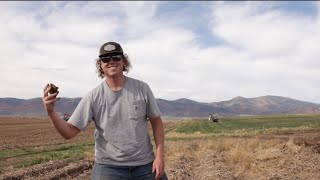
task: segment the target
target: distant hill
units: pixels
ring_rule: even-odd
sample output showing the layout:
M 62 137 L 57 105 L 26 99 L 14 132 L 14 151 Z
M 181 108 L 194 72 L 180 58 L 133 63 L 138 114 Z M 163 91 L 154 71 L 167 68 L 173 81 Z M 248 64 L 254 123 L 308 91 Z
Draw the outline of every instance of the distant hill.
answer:
M 296 100 L 290 98 L 278 96 L 264 96 L 253 98 L 246 98 L 238 96 L 228 101 L 217 102 L 215 103 L 210 103 L 211 106 L 216 107 L 224 108 L 230 110 L 234 114 L 260 115 L 279 114 L 311 114 L 320 113 L 320 104 L 316 104 L 314 103 Z
M 239 96 L 227 101 L 207 103 L 199 102 L 184 98 L 171 101 L 163 99 L 156 99 L 163 116 L 170 117 L 207 117 L 209 113 L 214 113 L 216 112 L 220 115 L 259 115 L 282 114 L 311 114 L 320 113 L 320 104 L 296 100 L 290 98 L 277 96 L 264 96 L 253 98 L 245 98 Z M 0 115 L 11 115 L 13 116 L 18 115 L 25 116 L 44 115 L 46 114 L 42 102 L 41 98 L 26 99 L 8 98 L 0 98 Z M 71 114 L 74 110 L 81 99 L 82 98 L 61 98 L 56 104 L 56 111 Z
M 161 99 L 157 99 L 157 102 L 160 110 L 163 115 L 171 117 L 201 117 L 208 116 L 209 113 L 218 112 L 221 114 L 233 114 L 228 109 L 220 107 L 215 107 L 209 104 L 203 103 L 198 102 L 182 98 L 184 99 L 180 99 L 172 101 L 165 100 Z
M 42 100 L 42 98 L 25 99 L 9 98 L 0 98 L 0 115 L 24 115 L 28 116 L 41 115 L 46 115 L 46 114 Z M 79 102 L 80 102 L 81 98 L 61 98 L 60 100 L 56 102 L 56 111 L 65 113 L 70 114 L 73 112 Z

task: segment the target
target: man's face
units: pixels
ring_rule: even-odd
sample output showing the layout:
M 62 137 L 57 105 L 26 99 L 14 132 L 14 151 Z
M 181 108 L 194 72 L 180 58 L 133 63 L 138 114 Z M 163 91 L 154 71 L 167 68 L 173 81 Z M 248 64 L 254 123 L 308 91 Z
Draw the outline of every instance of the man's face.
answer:
M 110 78 L 117 77 L 123 75 L 123 71 L 124 63 L 123 59 L 121 55 L 116 55 L 118 56 L 109 56 L 101 58 L 101 67 L 103 71 L 105 76 L 108 77 L 112 77 Z

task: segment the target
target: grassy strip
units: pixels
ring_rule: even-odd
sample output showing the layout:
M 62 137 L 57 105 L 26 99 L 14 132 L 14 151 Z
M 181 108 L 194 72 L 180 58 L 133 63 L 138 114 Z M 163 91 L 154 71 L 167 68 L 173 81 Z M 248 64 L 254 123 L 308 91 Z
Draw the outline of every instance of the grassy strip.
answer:
M 3 168 L 10 166 L 17 167 L 26 167 L 50 161 L 56 160 L 60 160 L 64 159 L 72 161 L 81 159 L 85 158 L 87 151 L 92 151 L 94 144 L 92 140 L 87 142 L 78 143 L 72 144 L 68 144 L 52 146 L 47 146 L 35 148 L 22 149 L 10 150 L 4 150 L 0 152 L 0 157 L 1 161 L 0 166 L 0 173 Z M 11 164 L 9 159 L 15 159 L 13 164 Z

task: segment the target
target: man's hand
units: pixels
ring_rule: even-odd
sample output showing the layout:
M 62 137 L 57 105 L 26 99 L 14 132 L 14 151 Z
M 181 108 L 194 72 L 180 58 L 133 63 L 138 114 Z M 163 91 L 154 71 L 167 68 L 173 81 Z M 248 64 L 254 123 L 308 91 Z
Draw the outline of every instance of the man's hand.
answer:
M 49 114 L 54 112 L 55 102 L 60 99 L 58 98 L 56 98 L 59 93 L 59 90 L 58 92 L 56 87 L 56 89 L 50 85 L 48 83 L 44 89 L 43 100 L 43 101 L 45 109 L 47 112 Z M 52 94 L 49 94 L 50 91 L 55 93 Z
M 162 157 L 156 157 L 153 163 L 153 165 L 152 172 L 156 172 L 156 174 L 155 179 L 157 180 L 161 178 L 163 176 L 165 167 L 164 158 Z

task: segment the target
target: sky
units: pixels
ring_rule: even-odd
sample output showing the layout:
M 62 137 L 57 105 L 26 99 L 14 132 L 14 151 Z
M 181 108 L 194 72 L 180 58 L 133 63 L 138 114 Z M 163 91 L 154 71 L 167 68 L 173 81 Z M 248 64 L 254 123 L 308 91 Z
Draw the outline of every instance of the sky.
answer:
M 15 2 L 0 2 L 0 98 L 11 97 L 26 99 L 42 97 L 44 86 L 48 83 L 53 83 L 59 87 L 60 97 L 82 97 L 103 81 L 96 72 L 95 61 L 98 57 L 100 46 L 106 42 L 113 41 L 120 43 L 125 52 L 129 57 L 133 67 L 126 76 L 144 81 L 150 86 L 156 98 L 171 100 L 186 98 L 201 102 L 216 102 L 229 100 L 238 96 L 249 98 L 269 95 L 282 96 L 305 101 L 320 103 L 320 51 L 318 47 L 320 40 L 320 2 L 284 2 L 260 1 L 256 2 L 188 1 L 155 1 L 119 2 L 53 1 Z

